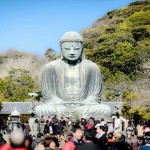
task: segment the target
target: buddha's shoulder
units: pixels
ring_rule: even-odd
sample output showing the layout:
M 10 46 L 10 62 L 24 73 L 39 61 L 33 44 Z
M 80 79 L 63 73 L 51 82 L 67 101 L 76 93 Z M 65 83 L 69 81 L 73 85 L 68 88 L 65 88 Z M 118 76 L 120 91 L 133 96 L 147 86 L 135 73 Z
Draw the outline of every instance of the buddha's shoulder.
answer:
M 44 69 L 51 69 L 59 67 L 60 63 L 61 63 L 61 59 L 57 59 L 57 60 L 52 61 L 45 65 Z
M 83 63 L 90 67 L 94 68 L 99 69 L 98 65 L 95 63 L 87 59 L 83 59 Z

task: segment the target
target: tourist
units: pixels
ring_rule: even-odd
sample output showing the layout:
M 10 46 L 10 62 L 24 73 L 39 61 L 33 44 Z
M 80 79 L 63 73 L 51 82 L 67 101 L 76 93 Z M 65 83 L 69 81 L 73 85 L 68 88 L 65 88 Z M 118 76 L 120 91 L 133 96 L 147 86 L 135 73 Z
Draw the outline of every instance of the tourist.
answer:
M 66 124 L 65 117 L 61 117 L 61 121 L 63 125 L 64 129 L 66 126 Z
M 45 149 L 43 150 L 55 150 L 56 148 L 56 144 L 53 139 L 54 138 L 47 136 L 49 137 L 45 137 L 43 141 L 43 144 Z
M 150 150 L 150 132 L 148 132 L 146 133 L 145 134 L 144 138 L 145 144 L 146 145 L 140 146 L 139 150 Z
M 29 122 L 31 133 L 33 130 L 33 125 L 35 121 L 34 114 L 32 112 L 31 115 L 28 121 Z
M 25 139 L 24 143 L 27 150 L 33 150 L 32 147 L 32 136 L 26 136 Z
M 86 125 L 86 129 L 88 130 L 93 128 L 94 125 L 92 120 L 89 120 Z
M 63 132 L 63 122 L 60 120 L 59 119 L 58 126 L 59 134 L 60 136 Z
M 103 150 L 105 150 L 107 146 L 106 147 L 107 142 L 107 139 L 105 131 L 105 127 L 103 126 L 97 126 L 97 131 L 96 129 L 97 132 L 95 141 L 97 145 L 98 144 L 101 148 Z
M 108 138 L 107 142 L 109 144 L 107 146 L 108 150 L 114 150 L 115 148 L 116 142 L 113 132 L 110 132 L 107 137 Z
M 34 135 L 37 135 L 39 128 L 38 123 L 38 119 L 35 119 L 34 123 L 33 124 L 32 129 L 33 131 L 30 132 Z
M 106 121 L 103 120 L 105 119 L 101 119 L 100 126 L 104 126 L 105 127 L 105 131 L 107 135 L 108 130 L 108 126 Z
M 87 123 L 85 118 L 81 118 L 81 125 L 83 130 L 86 130 L 86 125 Z
M 4 132 L 3 131 L 4 123 L 2 119 L 0 117 L 0 133 Z
M 58 120 L 56 115 L 54 115 L 53 120 L 53 133 L 54 135 L 57 134 L 59 129 L 58 124 Z
M 63 131 L 59 138 L 60 144 L 59 148 L 62 149 L 67 140 L 67 134 Z
M 143 137 L 144 129 L 144 127 L 141 122 L 137 125 L 136 130 L 137 128 L 137 136 L 139 137 Z
M 45 120 L 43 116 L 43 114 L 39 120 L 39 132 L 42 133 L 44 132 Z
M 4 144 L 0 149 L 3 150 L 27 150 L 25 147 L 25 142 L 24 144 L 25 138 L 24 133 L 23 132 L 19 130 L 17 130 L 13 131 L 10 135 L 9 140 L 9 144 Z
M 21 124 L 22 131 L 24 132 L 25 127 L 25 123 L 23 121 Z M 30 127 L 30 129 L 31 129 L 31 128 Z
M 6 141 L 4 139 L 2 134 L 0 132 L 0 147 L 2 147 L 5 143 L 6 145 Z
M 72 129 L 72 136 L 73 136 L 69 142 L 68 140 L 67 144 L 66 142 L 63 148 L 63 150 L 75 150 L 76 146 L 82 143 L 81 138 L 82 140 L 83 132 L 83 131 L 81 127 L 77 125 L 74 125 Z
M 126 147 L 125 142 L 125 137 L 121 132 L 117 132 L 116 134 L 115 141 L 116 141 L 115 148 L 117 150 L 126 150 L 126 149 L 125 145 Z
M 52 119 L 50 115 L 49 114 L 47 121 L 48 119 L 49 123 L 53 120 Z
M 49 120 L 47 120 L 45 125 L 44 128 L 44 134 L 49 134 L 50 132 Z
M 77 145 L 76 150 L 101 150 L 101 149 L 98 145 L 94 143 L 95 135 L 95 131 L 93 130 L 86 130 L 84 135 L 85 137 L 85 141 L 83 142 L 86 142 L 80 145 Z
M 34 140 L 33 141 L 31 146 L 33 150 L 37 147 L 39 143 L 41 143 L 42 140 L 41 133 L 38 133 L 37 136 L 38 137 Z
M 137 135 L 133 135 L 131 138 L 131 145 L 133 149 L 134 150 L 138 150 L 140 143 L 138 137 L 137 139 Z
M 122 131 L 121 126 L 121 122 L 122 124 L 121 119 L 119 113 L 117 112 L 115 117 L 114 128 L 116 132 L 121 132 Z
M 30 130 L 31 132 L 30 126 L 28 122 L 29 121 L 26 121 L 24 130 L 25 136 L 29 136 Z
M 59 141 L 57 136 L 51 136 L 53 139 L 55 143 L 55 150 L 59 150 L 59 145 L 60 147 Z
M 133 148 L 131 149 L 135 150 L 138 150 L 138 148 L 140 144 L 140 143 L 136 135 L 134 135 L 133 128 L 132 127 L 128 127 L 127 130 L 126 143 L 127 147 L 131 147 L 129 149 Z

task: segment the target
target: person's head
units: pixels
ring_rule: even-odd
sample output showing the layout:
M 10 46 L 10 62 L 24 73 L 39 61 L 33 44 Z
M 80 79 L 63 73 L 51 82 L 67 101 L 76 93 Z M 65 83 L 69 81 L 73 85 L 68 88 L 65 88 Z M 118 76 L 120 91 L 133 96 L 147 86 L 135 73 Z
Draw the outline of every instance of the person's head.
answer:
M 120 116 L 118 112 L 116 114 L 117 119 L 118 117 L 119 119 L 119 115 Z
M 43 141 L 43 144 L 45 148 L 49 148 L 48 147 L 53 150 L 55 150 L 56 146 L 55 142 L 54 142 L 53 138 L 48 136 L 49 137 L 45 137 Z
M 79 33 L 75 32 L 66 32 L 62 37 L 60 41 L 60 44 L 62 52 L 63 58 L 67 60 L 69 62 L 75 62 L 79 60 L 80 59 L 81 59 L 83 51 L 83 38 Z
M 21 148 L 26 147 L 24 145 L 25 137 L 23 132 L 19 130 L 17 130 L 13 131 L 10 135 L 9 139 L 10 143 L 10 146 L 13 148 L 20 148 L 23 147 Z
M 43 118 L 43 115 L 40 117 Z
M 49 120 L 47 120 L 46 123 L 47 125 L 49 122 Z
M 84 134 L 86 140 L 94 140 L 95 136 L 96 135 L 94 130 L 86 130 Z
M 41 133 L 38 133 L 37 136 L 37 138 L 41 138 L 42 134 L 41 136 Z
M 81 139 L 83 135 L 83 131 L 80 126 L 76 125 L 75 124 L 72 128 L 72 133 L 73 137 L 77 140 L 81 140 Z
M 121 131 L 120 133 L 119 131 L 117 134 L 116 132 L 116 137 L 119 139 L 121 139 L 122 135 Z
M 53 139 L 55 143 L 56 147 L 59 147 L 59 142 L 58 138 L 54 136 Z
M 25 139 L 24 143 L 26 148 L 29 149 L 31 148 L 32 141 L 32 137 L 30 136 L 26 136 Z
M 37 119 L 33 122 L 38 123 L 38 119 Z
M 35 140 L 36 138 L 36 136 L 34 135 L 32 135 L 32 140 Z
M 101 133 L 105 132 L 105 127 L 103 126 L 97 126 L 97 133 L 101 134 Z
M 113 133 L 109 133 L 108 135 L 108 139 L 113 139 Z
M 103 119 L 102 117 L 101 122 L 105 120 Z
M 128 127 L 127 130 L 127 135 L 130 136 L 131 136 L 133 132 L 133 128 L 132 127 Z
M 34 117 L 36 115 L 33 113 L 31 113 L 31 117 Z

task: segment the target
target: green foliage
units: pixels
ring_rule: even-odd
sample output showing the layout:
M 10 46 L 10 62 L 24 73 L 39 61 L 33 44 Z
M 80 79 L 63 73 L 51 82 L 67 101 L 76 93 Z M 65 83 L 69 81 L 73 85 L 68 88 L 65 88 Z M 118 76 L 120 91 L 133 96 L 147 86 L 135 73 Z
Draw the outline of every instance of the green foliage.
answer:
M 49 61 L 52 61 L 54 59 L 55 55 L 55 53 L 53 49 L 52 48 L 48 48 L 45 53 L 45 57 L 48 58 Z
M 123 96 L 126 101 L 125 102 L 123 106 L 123 107 L 122 111 L 123 115 L 132 117 L 135 113 L 139 113 L 137 114 L 141 116 L 139 117 L 143 120 L 148 120 L 150 117 L 149 107 L 150 105 L 150 98 L 146 99 L 144 98 L 143 100 L 143 96 L 139 93 L 141 92 L 137 91 L 136 92 L 132 90 L 133 91 L 129 91 L 125 92 Z
M 121 95 L 121 101 L 125 101 L 123 109 L 123 114 L 131 115 L 141 107 L 143 108 L 142 110 L 137 112 L 141 115 L 147 112 L 147 107 L 139 104 L 137 109 L 133 109 L 132 103 L 135 99 L 139 100 L 139 97 L 136 97 L 134 92 L 133 85 L 134 81 L 138 79 L 142 79 L 142 75 L 141 71 L 145 72 L 144 71 L 142 66 L 150 60 L 150 1 L 138 1 L 132 3 L 125 7 L 119 10 L 114 10 L 109 12 L 103 17 L 94 22 L 92 28 L 87 29 L 80 31 L 84 37 L 85 41 L 85 58 L 89 59 L 97 64 L 101 70 L 103 79 L 103 90 L 104 96 L 106 100 L 116 100 L 116 95 Z
M 146 9 L 149 7 L 150 9 L 150 2 L 148 2 L 142 1 L 144 2 L 133 3 L 127 7 L 124 7 L 123 9 L 111 11 L 107 13 L 107 15 L 97 21 L 96 23 L 100 22 L 100 24 L 93 28 L 88 29 L 84 30 L 81 32 L 85 39 L 85 54 L 86 58 L 91 60 L 93 61 L 104 68 L 108 69 L 110 74 L 115 75 L 115 73 L 119 71 L 126 75 L 133 80 L 136 75 L 137 75 L 143 64 L 144 63 L 143 58 L 139 57 L 139 54 L 143 51 L 141 44 L 144 43 L 149 39 L 150 35 L 150 11 Z M 111 19 L 111 23 L 107 25 L 106 19 L 108 15 Z M 149 42 L 147 42 L 148 43 L 144 45 L 144 50 L 145 48 L 148 53 L 149 46 Z M 122 18 L 122 22 L 118 23 L 115 20 Z M 102 24 L 103 21 L 103 26 Z M 138 42 L 141 41 L 140 43 Z
M 3 95 L 4 94 L 0 93 L 0 111 L 2 108 L 2 103 L 4 100 Z
M 2 94 L 5 101 L 25 101 L 29 99 L 28 97 L 28 93 L 33 92 L 38 88 L 38 86 L 32 78 L 29 72 L 25 70 L 17 69 L 11 69 L 13 70 L 9 71 L 9 76 L 4 77 L 3 80 L 1 77 L 0 82 L 0 93 Z
M 131 22 L 132 22 L 132 26 L 147 25 L 149 25 L 150 23 L 150 18 L 149 20 L 150 16 L 150 11 L 144 11 L 146 12 L 141 11 L 139 12 L 137 12 L 132 15 L 127 19 Z
M 0 55 L 0 64 L 3 64 L 4 62 L 7 58 L 7 56 Z

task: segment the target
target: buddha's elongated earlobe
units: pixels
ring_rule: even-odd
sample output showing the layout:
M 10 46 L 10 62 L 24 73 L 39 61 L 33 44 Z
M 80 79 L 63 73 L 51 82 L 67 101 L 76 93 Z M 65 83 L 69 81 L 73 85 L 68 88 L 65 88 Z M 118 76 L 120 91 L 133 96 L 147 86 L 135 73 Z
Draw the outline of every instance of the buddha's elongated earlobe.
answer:
M 64 57 L 62 53 L 61 54 L 61 59 L 64 60 Z

